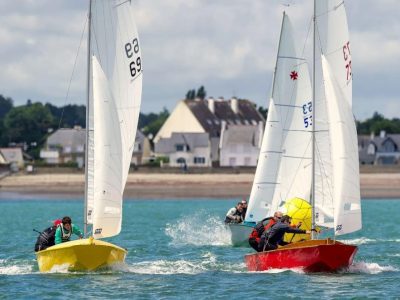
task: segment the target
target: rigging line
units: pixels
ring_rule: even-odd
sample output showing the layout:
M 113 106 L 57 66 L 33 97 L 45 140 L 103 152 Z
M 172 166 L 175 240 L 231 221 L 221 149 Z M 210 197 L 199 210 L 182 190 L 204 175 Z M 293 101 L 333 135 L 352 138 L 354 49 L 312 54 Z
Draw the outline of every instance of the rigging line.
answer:
M 63 117 L 66 103 L 69 97 L 69 94 L 73 76 L 75 71 L 78 58 L 84 35 L 86 28 L 88 20 L 88 18 L 85 18 L 85 21 L 84 26 L 82 31 L 81 36 L 74 63 L 73 68 L 68 85 L 66 96 L 64 102 L 63 108 L 61 114 L 58 126 L 58 130 L 59 129 L 61 128 L 61 124 Z
M 304 43 L 302 53 L 301 51 L 301 56 L 304 57 L 306 47 L 308 39 L 310 35 L 312 26 L 312 20 L 313 22 L 312 17 L 309 22 L 307 33 Z

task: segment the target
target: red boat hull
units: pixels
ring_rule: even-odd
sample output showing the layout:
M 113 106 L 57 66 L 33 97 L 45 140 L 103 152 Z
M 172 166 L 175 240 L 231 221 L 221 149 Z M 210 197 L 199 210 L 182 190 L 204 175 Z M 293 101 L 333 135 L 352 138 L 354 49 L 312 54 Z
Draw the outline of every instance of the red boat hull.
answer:
M 357 246 L 344 244 L 340 242 L 328 239 L 326 240 L 315 240 L 299 242 L 294 243 L 281 247 L 276 250 L 246 255 L 245 260 L 247 267 L 249 271 L 264 271 L 270 269 L 283 269 L 300 268 L 307 272 L 335 272 L 350 266 L 357 251 Z

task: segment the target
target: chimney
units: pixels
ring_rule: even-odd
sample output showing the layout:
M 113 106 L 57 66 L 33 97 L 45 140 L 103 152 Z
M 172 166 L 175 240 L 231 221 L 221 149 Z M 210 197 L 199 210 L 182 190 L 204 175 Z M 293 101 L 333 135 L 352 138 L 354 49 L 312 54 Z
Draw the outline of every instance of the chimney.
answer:
M 238 99 L 234 97 L 231 100 L 231 109 L 235 112 L 233 113 L 238 114 L 239 110 L 238 105 Z
M 259 132 L 258 147 L 259 148 L 261 148 L 263 136 L 264 134 L 264 123 L 263 121 L 259 121 L 258 126 Z
M 214 114 L 215 112 L 215 101 L 211 96 L 207 101 L 209 110 Z
M 385 138 L 386 134 L 386 131 L 385 130 L 381 130 L 380 133 L 380 138 Z
M 373 130 L 370 135 L 370 140 L 373 140 L 375 137 L 375 133 Z
M 224 120 L 222 120 L 221 123 L 221 130 L 220 139 L 219 148 L 222 149 L 223 140 L 227 125 L 226 121 Z

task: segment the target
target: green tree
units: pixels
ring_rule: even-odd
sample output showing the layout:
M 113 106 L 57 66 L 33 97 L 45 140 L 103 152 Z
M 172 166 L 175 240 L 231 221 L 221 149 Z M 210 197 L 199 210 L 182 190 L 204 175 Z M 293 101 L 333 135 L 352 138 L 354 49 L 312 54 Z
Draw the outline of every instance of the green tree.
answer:
M 186 99 L 195 99 L 196 92 L 193 88 L 192 90 L 189 90 L 186 94 Z
M 5 115 L 12 109 L 13 105 L 13 100 L 10 98 L 6 98 L 2 95 L 0 93 L 0 119 L 4 118 Z
M 206 92 L 204 86 L 201 86 L 197 91 L 196 97 L 201 99 L 204 100 L 206 96 L 207 93 Z
M 29 144 L 35 142 L 39 145 L 45 141 L 44 139 L 48 129 L 54 121 L 49 109 L 44 106 L 40 103 L 29 103 L 29 105 L 14 107 L 7 113 L 4 119 L 4 125 L 8 141 L 18 143 L 25 143 Z
M 264 106 L 259 106 L 258 109 L 257 109 L 259 113 L 263 116 L 265 120 L 267 119 L 268 109 L 263 107 Z
M 162 126 L 166 120 L 169 116 L 169 113 L 167 109 L 165 107 L 162 112 L 159 113 L 157 118 L 147 124 L 143 129 L 143 133 L 147 135 L 151 134 L 154 136 L 155 136 Z
M 57 107 L 49 103 L 44 104 L 50 111 L 54 118 L 54 122 L 52 125 L 55 129 L 59 127 L 62 128 L 72 128 L 76 125 L 80 126 L 85 129 L 86 125 L 86 109 L 84 105 L 67 105 L 63 107 Z

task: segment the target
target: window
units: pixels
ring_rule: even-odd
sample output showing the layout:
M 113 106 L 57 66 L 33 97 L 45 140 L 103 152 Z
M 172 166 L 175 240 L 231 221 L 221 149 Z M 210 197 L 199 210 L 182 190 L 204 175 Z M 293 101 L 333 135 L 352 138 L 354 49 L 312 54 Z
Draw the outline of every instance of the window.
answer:
M 176 151 L 183 151 L 181 152 L 185 151 L 185 145 L 183 144 L 177 144 L 176 147 Z
M 245 157 L 244 160 L 244 165 L 246 166 L 250 166 L 251 160 L 251 158 L 249 157 Z
M 194 164 L 205 164 L 205 157 L 194 157 Z
M 234 157 L 230 157 L 229 160 L 229 166 L 236 166 L 236 158 Z
M 372 144 L 369 144 L 367 151 L 367 154 L 372 155 L 376 154 L 375 153 L 375 148 L 374 144 L 370 143 Z

